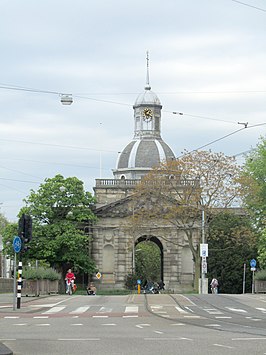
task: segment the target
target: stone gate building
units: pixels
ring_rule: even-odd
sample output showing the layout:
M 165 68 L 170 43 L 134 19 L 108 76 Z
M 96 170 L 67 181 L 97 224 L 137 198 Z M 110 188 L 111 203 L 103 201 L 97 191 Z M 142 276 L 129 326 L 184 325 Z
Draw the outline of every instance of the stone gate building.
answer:
M 137 98 L 133 107 L 134 113 L 134 134 L 133 138 L 120 154 L 116 167 L 113 171 L 114 179 L 96 179 L 94 191 L 97 202 L 95 213 L 98 217 L 98 223 L 93 227 L 92 250 L 92 256 L 102 276 L 97 282 L 99 288 L 124 288 L 125 277 L 134 271 L 135 263 L 135 252 L 137 244 L 147 238 L 159 246 L 161 254 L 161 279 L 165 282 L 166 288 L 177 291 L 181 291 L 192 288 L 194 273 L 192 255 L 183 230 L 178 231 L 173 226 L 158 218 L 157 224 L 148 220 L 143 224 L 142 228 L 134 230 L 128 223 L 128 217 L 134 213 L 134 208 L 131 196 L 136 185 L 144 175 L 161 162 L 175 159 L 174 153 L 161 137 L 161 116 L 162 106 L 158 97 L 151 89 L 149 82 L 149 68 L 147 59 L 147 74 L 145 90 Z M 195 242 L 199 237 L 199 229 L 195 229 Z

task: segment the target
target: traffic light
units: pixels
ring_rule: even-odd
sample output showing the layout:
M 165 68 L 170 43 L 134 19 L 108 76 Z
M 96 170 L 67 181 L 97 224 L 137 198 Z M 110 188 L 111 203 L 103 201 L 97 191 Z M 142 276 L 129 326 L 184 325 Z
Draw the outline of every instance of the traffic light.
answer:
M 26 252 L 29 248 L 29 246 L 27 244 L 31 241 L 32 237 L 32 220 L 30 216 L 28 215 L 23 214 L 20 218 L 19 220 L 19 224 L 18 233 L 21 239 L 22 243 L 21 253 L 22 252 Z

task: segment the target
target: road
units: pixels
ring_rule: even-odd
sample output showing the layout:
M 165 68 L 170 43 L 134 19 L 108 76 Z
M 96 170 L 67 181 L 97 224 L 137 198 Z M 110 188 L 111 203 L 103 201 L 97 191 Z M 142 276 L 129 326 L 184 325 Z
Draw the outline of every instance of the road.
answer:
M 0 341 L 16 354 L 32 355 L 41 354 L 114 354 L 118 355 L 145 354 L 185 354 L 189 355 L 224 354 L 229 355 L 234 354 L 266 354 L 266 295 L 159 295 L 99 296 L 72 296 L 60 295 L 32 300 L 26 303 L 22 298 L 22 309 L 14 311 L 8 304 L 0 303 Z

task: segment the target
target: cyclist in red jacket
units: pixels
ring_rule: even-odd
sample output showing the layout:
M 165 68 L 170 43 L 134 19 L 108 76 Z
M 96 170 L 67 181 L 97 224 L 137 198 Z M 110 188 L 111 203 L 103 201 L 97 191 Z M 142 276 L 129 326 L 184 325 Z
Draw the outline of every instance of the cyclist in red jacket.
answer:
M 70 268 L 67 273 L 65 278 L 66 284 L 66 293 L 67 293 L 71 294 L 73 289 L 75 277 L 74 273 L 73 273 Z

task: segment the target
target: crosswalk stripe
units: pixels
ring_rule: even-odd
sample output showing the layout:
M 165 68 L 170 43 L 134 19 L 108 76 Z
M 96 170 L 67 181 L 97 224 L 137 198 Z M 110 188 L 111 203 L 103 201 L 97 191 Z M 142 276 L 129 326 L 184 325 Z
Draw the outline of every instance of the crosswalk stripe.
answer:
M 138 313 L 138 306 L 127 306 L 125 310 L 125 313 Z
M 42 313 L 43 314 L 50 314 L 57 313 L 61 311 L 67 307 L 63 306 L 57 306 L 59 307 L 54 307 Z
M 84 307 L 79 307 L 73 311 L 70 312 L 70 314 L 80 314 L 85 312 L 91 307 L 89 306 L 82 306 Z

